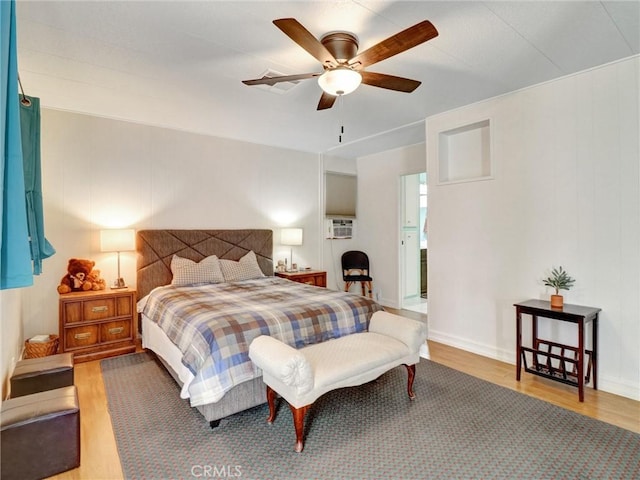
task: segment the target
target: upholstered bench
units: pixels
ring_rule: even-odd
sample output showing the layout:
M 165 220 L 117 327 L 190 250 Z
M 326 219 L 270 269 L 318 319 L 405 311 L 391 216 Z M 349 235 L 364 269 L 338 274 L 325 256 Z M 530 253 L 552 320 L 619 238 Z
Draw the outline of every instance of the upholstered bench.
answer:
M 7 400 L 1 403 L 0 426 L 0 469 L 3 480 L 24 480 L 45 478 L 79 466 L 80 462 L 80 417 L 76 387 L 72 386 L 27 395 Z
M 261 369 L 266 387 L 269 410 L 268 423 L 275 421 L 275 404 L 276 392 L 287 401 L 293 414 L 296 437 L 295 451 L 301 452 L 303 448 L 304 417 L 311 404 L 323 394 L 338 388 L 360 385 L 375 379 L 387 371 L 404 364 L 408 372 L 407 391 L 410 399 L 414 399 L 413 384 L 415 373 L 415 364 L 419 362 L 420 346 L 425 343 L 427 334 L 424 323 L 379 310 L 372 316 L 368 331 L 354 334 L 307 346 L 298 350 L 270 336 L 260 336 L 251 342 L 249 355 L 254 364 Z
M 70 386 L 74 384 L 74 368 L 73 353 L 63 353 L 44 357 L 25 359 L 18 361 L 10 380 L 11 388 L 10 397 L 14 398 L 38 392 Z

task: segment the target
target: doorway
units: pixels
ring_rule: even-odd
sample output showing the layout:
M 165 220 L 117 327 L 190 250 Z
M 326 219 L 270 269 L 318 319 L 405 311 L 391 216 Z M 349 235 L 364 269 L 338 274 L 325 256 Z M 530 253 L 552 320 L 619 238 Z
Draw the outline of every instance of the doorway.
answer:
M 426 172 L 417 174 L 405 175 L 401 177 L 401 200 L 400 251 L 400 297 L 403 309 L 427 313 L 427 238 L 426 233 L 427 203 L 427 179 Z

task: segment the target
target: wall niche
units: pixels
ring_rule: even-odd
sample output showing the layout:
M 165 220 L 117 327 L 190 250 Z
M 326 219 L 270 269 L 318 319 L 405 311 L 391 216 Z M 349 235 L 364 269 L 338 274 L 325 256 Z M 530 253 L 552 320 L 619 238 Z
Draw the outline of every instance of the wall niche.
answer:
M 439 165 L 438 180 L 440 184 L 455 183 L 491 179 L 492 175 L 491 154 L 491 129 L 490 118 L 441 132 L 438 139 Z

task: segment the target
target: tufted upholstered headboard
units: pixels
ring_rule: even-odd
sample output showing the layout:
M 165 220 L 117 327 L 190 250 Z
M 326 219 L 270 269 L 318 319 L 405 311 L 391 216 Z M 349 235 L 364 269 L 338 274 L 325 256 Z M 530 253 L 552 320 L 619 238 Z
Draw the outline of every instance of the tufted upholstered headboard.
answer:
M 171 283 L 172 277 L 170 268 L 171 260 L 174 254 L 197 261 L 211 255 L 215 255 L 222 259 L 238 260 L 252 249 L 255 253 L 261 269 L 266 276 L 273 276 L 273 234 L 272 230 L 256 229 L 239 229 L 237 230 L 141 230 L 137 232 L 136 246 L 137 252 L 137 290 L 139 299 L 144 297 L 154 288 Z

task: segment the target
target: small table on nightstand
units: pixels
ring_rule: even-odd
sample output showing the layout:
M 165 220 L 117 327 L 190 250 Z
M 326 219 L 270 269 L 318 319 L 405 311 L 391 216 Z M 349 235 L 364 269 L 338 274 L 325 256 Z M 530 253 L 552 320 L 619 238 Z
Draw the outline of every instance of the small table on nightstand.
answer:
M 295 272 L 277 272 L 274 274 L 278 277 L 284 278 L 295 282 L 322 287 L 326 287 L 327 284 L 326 279 L 327 271 L 309 270 L 302 270 Z

